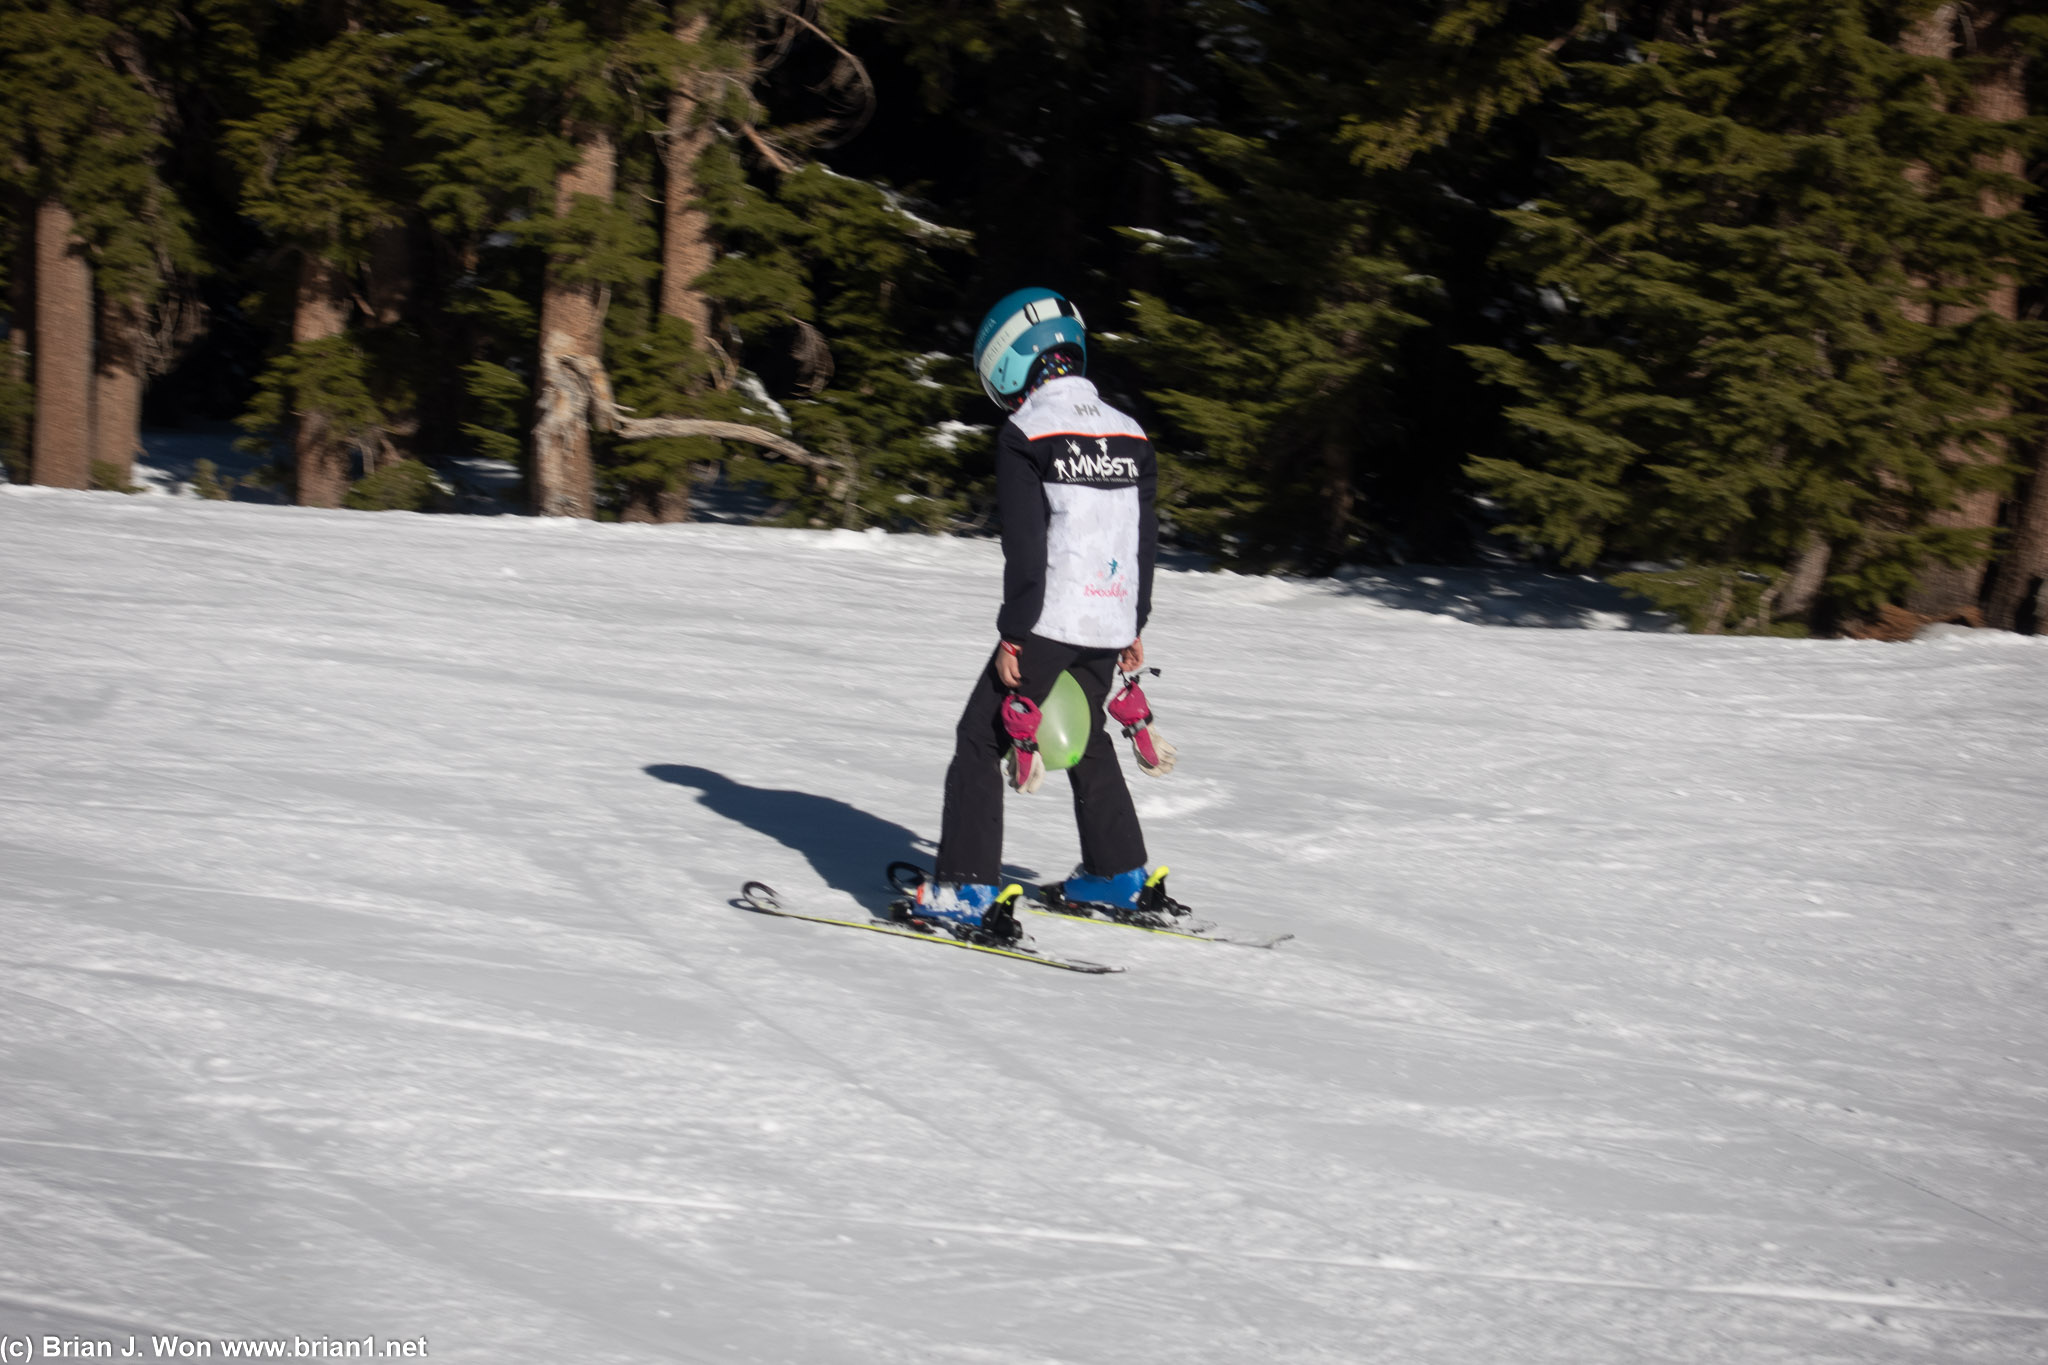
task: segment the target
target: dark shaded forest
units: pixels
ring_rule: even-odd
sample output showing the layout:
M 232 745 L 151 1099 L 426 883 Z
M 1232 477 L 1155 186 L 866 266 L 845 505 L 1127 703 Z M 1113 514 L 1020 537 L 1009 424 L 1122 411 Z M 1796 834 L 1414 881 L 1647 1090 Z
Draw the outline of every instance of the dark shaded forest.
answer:
M 2041 137 L 2048 17 L 2020 3 L 1830 0 L 1607 4 L 1570 0 L 1121 0 L 1034 6 L 1007 0 L 508 0 L 487 4 L 325 0 L 0 0 L 0 254 L 7 326 L 0 361 L 0 454 L 13 481 L 126 489 L 142 430 L 236 422 L 270 492 L 310 506 L 437 510 L 450 460 L 492 459 L 520 472 L 524 506 L 536 514 L 677 522 L 714 489 L 739 490 L 772 523 L 986 532 L 992 510 L 991 409 L 965 361 L 972 328 L 995 297 L 1029 283 L 1068 293 L 1091 324 L 1091 374 L 1155 432 L 1168 535 L 1230 567 L 1326 575 L 1349 563 L 1455 563 L 1503 557 L 1610 577 L 1704 632 L 1881 633 L 1935 618 L 2036 630 L 2048 571 Z

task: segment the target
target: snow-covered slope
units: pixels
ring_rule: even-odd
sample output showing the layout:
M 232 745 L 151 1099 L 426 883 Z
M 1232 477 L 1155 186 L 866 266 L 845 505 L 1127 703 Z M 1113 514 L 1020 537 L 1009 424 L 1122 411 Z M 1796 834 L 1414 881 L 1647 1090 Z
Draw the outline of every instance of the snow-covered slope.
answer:
M 355 514 L 0 488 L 0 1337 L 149 1344 L 145 1336 L 426 1339 L 432 1359 L 489 1362 L 2014 1362 L 2048 1355 L 2048 642 L 1977 633 L 1900 647 L 1476 626 L 1408 579 L 1326 584 L 1166 574 L 1148 643 L 1165 676 L 1149 688 L 1182 767 L 1138 795 L 1179 896 L 1240 927 L 1299 935 L 1267 953 L 1040 920 L 1042 943 L 1130 968 L 1100 979 L 744 912 L 728 901 L 750 876 L 834 913 L 882 903 L 881 866 L 929 847 L 953 719 L 988 642 L 1001 564 L 992 544 L 868 535 Z M 1051 877 L 1076 856 L 1058 780 L 1009 806 L 1015 868 Z

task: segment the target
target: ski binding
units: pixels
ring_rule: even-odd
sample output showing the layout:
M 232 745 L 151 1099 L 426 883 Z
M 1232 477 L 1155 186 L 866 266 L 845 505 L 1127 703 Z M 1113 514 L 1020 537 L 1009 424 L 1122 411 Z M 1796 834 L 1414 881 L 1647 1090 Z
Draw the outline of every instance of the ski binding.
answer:
M 1067 903 L 1062 896 L 1063 882 L 1037 886 L 1031 896 L 1035 903 L 1025 907 L 1031 914 L 1130 928 L 1162 935 L 1244 947 L 1267 949 L 1295 937 L 1292 933 L 1263 936 L 1241 934 L 1226 930 L 1211 921 L 1193 917 L 1189 908 L 1166 894 L 1164 880 L 1170 868 L 1162 866 L 1149 877 L 1137 907 L 1128 910 L 1104 905 Z M 889 864 L 886 875 L 893 889 L 910 893 L 930 875 L 916 864 L 897 860 Z

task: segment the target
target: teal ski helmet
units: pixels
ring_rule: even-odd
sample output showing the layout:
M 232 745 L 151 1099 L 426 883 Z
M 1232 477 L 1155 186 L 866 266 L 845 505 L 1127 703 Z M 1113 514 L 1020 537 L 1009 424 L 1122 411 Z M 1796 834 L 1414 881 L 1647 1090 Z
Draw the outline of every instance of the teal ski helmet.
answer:
M 1076 307 L 1058 292 L 1043 288 L 1026 288 L 1007 295 L 986 314 L 977 331 L 974 352 L 975 367 L 989 398 L 1006 411 L 1015 410 L 1023 400 L 1040 356 L 1051 351 L 1064 348 L 1077 356 L 1079 369 L 1086 371 L 1085 325 Z

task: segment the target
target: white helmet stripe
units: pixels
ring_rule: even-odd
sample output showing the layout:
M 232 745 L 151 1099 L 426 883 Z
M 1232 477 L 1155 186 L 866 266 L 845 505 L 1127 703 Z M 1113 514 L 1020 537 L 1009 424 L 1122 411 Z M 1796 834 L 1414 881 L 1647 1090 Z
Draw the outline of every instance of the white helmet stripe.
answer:
M 984 377 L 990 374 L 1015 341 L 1026 331 L 1037 323 L 1030 315 L 1032 305 L 1028 306 L 1007 321 L 991 338 L 977 358 L 977 367 Z
M 1078 324 L 1082 322 L 1078 309 L 1069 301 L 1063 298 L 1049 298 L 1033 301 L 1025 305 L 1022 312 L 1033 323 L 1049 321 L 1062 316 L 1073 317 Z

